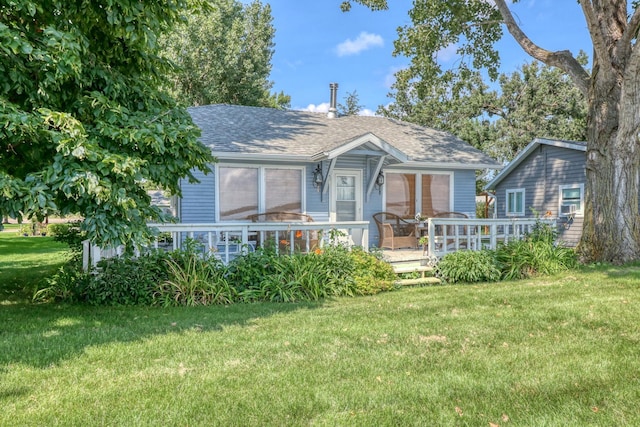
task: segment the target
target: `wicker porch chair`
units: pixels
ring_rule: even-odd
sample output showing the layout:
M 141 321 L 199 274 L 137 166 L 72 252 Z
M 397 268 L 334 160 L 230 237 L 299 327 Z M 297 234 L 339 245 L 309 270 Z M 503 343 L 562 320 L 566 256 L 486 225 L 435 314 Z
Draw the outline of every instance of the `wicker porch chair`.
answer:
M 398 248 L 416 248 L 418 243 L 416 232 L 416 227 L 414 223 L 407 221 L 395 214 L 388 212 L 378 212 L 372 216 L 378 228 L 380 238 L 379 247 L 394 250 Z

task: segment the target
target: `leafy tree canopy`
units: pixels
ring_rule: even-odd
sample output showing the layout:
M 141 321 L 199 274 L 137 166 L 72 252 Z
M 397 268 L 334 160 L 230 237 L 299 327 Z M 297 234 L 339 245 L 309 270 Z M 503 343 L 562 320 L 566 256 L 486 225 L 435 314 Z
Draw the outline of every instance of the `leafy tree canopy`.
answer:
M 612 0 L 608 1 L 580 0 L 578 6 L 590 35 L 593 49 L 593 65 L 590 71 L 568 50 L 549 50 L 536 44 L 525 32 L 512 12 L 513 5 L 518 0 L 415 0 L 409 14 L 411 23 L 400 28 L 394 51 L 412 58 L 409 71 L 417 86 L 426 85 L 427 89 L 435 81 L 448 73 L 438 64 L 438 52 L 453 45 L 460 58 L 459 66 L 450 74 L 463 79 L 472 70 L 485 69 L 493 80 L 498 77 L 499 56 L 494 43 L 502 37 L 504 30 L 533 58 L 549 66 L 558 68 L 568 75 L 587 101 L 587 138 L 585 197 L 583 230 L 578 248 L 582 262 L 603 261 L 621 263 L 640 259 L 640 226 L 638 228 L 640 183 L 640 116 L 637 112 L 640 104 L 640 48 L 637 43 L 640 30 L 640 1 Z M 387 8 L 387 0 L 344 0 L 342 10 L 349 9 L 351 1 L 375 8 Z
M 178 181 L 182 177 L 193 179 L 192 168 L 208 171 L 207 164 L 213 160 L 209 150 L 197 141 L 199 130 L 192 122 L 187 111 L 160 89 L 166 64 L 157 54 L 157 37 L 191 7 L 202 7 L 194 0 L 132 2 L 128 0 L 80 0 L 72 2 L 57 0 L 0 0 L 0 166 L 0 214 L 16 218 L 41 218 L 55 214 L 81 214 L 84 218 L 83 227 L 96 244 L 115 244 L 148 236 L 146 221 L 163 219 L 161 212 L 151 205 L 143 184 L 150 182 L 173 193 L 179 193 Z
M 451 132 L 498 159 L 509 161 L 523 148 L 536 137 L 582 141 L 586 139 L 586 126 L 587 106 L 584 97 L 567 75 L 558 69 L 534 61 L 522 66 L 520 70 L 498 76 L 498 89 L 492 89 L 483 80 L 479 72 L 468 72 L 463 76 L 445 74 L 444 78 L 432 81 L 430 86 L 423 82 L 417 89 L 408 71 L 400 71 L 394 84 L 393 103 L 386 107 L 380 107 L 378 113 L 384 115 Z M 582 63 L 587 64 L 586 54 L 579 57 Z
M 273 39 L 276 31 L 272 25 L 271 7 L 267 4 L 263 6 L 258 0 L 246 5 L 236 0 L 210 0 L 208 9 L 191 12 L 175 29 L 160 39 L 163 54 L 177 66 L 170 73 L 171 90 L 177 98 L 189 105 L 203 105 L 219 103 L 284 108 L 290 106 L 290 97 L 284 94 L 269 94 L 273 84 L 268 78 L 271 71 L 271 61 L 274 51 Z
M 340 103 L 337 105 L 338 113 L 343 116 L 356 115 L 362 110 L 364 106 L 359 103 L 359 97 L 356 90 L 352 92 L 348 92 L 346 97 L 344 98 L 345 104 Z

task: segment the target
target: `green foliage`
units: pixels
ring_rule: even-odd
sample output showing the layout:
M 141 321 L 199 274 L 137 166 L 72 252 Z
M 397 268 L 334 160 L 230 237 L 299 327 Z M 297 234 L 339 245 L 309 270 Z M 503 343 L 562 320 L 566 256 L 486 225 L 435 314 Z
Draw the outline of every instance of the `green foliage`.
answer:
M 364 106 L 359 103 L 359 97 L 356 90 L 352 92 L 348 92 L 345 98 L 345 104 L 338 103 L 337 107 L 339 115 L 343 116 L 356 115 L 362 110 Z
M 80 300 L 91 305 L 151 305 L 153 301 L 153 296 L 159 284 L 168 280 L 171 275 L 166 263 L 169 255 L 161 251 L 154 251 L 135 258 L 125 256 L 106 259 L 98 262 L 98 270 L 90 275 L 81 291 Z
M 531 233 L 520 240 L 512 240 L 500 246 L 496 252 L 496 258 L 500 266 L 504 279 L 518 279 L 530 277 L 536 275 L 543 275 L 554 274 L 577 266 L 577 260 L 575 251 L 556 243 L 557 232 L 550 225 L 539 222 Z
M 48 225 L 48 231 L 55 241 L 66 243 L 74 254 L 79 255 L 82 251 L 82 241 L 86 239 L 86 232 L 83 232 L 81 228 L 81 224 L 78 220 L 77 222 L 65 223 L 54 223 Z
M 204 105 L 217 103 L 284 108 L 290 106 L 290 97 L 283 93 L 269 94 L 273 83 L 268 80 L 274 48 L 273 40 L 275 33 L 272 23 L 271 8 L 269 4 L 263 5 L 257 0 L 245 5 L 238 0 L 212 0 L 206 9 L 187 14 L 185 20 L 159 40 L 162 53 L 176 65 L 170 71 L 171 90 L 176 98 L 188 105 Z
M 155 301 L 164 306 L 189 306 L 219 304 L 228 304 L 234 301 L 235 291 L 229 284 L 225 276 L 226 269 L 221 262 L 213 258 L 203 258 L 193 251 L 182 252 L 178 251 L 165 261 L 168 268 L 169 278 L 159 284 L 154 295 Z
M 53 274 L 45 279 L 45 286 L 37 288 L 33 296 L 32 300 L 38 303 L 53 302 L 80 302 L 91 278 L 90 275 L 82 271 L 81 266 L 76 257 L 63 265 Z
M 207 171 L 212 158 L 209 150 L 198 142 L 199 131 L 184 108 L 177 106 L 175 100 L 159 89 L 163 81 L 166 64 L 157 54 L 157 36 L 176 22 L 190 5 L 196 7 L 200 0 L 171 2 L 155 0 L 142 3 L 125 0 L 83 0 L 72 3 L 60 0 L 39 1 L 3 2 L 0 8 L 3 18 L 0 24 L 0 124 L 0 216 L 35 218 L 41 221 L 47 215 L 80 213 L 85 219 L 80 227 L 94 243 L 115 245 L 133 240 L 143 240 L 151 233 L 146 227 L 147 220 L 163 220 L 163 213 L 153 205 L 144 188 L 145 182 L 179 194 L 179 178 L 194 179 L 193 168 Z
M 496 261 L 494 251 L 484 250 L 482 251 L 459 251 L 447 254 L 437 263 L 436 268 L 437 275 L 443 280 L 449 283 L 461 283 L 492 282 L 499 281 L 501 277 L 501 272 Z
M 391 265 L 372 254 L 366 252 L 360 248 L 353 248 L 349 255 L 354 262 L 354 289 L 356 294 L 363 295 L 370 295 L 385 291 L 389 291 L 395 288 L 396 275 Z
M 417 81 L 411 70 L 402 70 L 396 76 L 394 100 L 389 106 L 380 108 L 379 113 L 411 122 L 448 131 L 499 159 L 509 161 L 523 148 L 535 138 L 543 135 L 548 138 L 571 140 L 585 140 L 587 111 L 585 98 L 566 74 L 555 68 L 534 62 L 522 65 L 521 69 L 509 74 L 501 74 L 499 78 L 499 90 L 491 90 L 483 80 L 479 72 L 471 72 L 458 75 L 447 73 L 431 81 Z M 581 57 L 581 63 L 586 63 L 587 59 L 585 55 Z

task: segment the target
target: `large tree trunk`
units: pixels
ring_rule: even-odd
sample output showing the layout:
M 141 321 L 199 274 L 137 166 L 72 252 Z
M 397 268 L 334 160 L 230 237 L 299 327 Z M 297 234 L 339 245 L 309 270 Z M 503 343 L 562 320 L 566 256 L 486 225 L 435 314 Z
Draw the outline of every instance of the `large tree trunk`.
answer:
M 582 262 L 604 261 L 618 264 L 640 259 L 639 207 L 638 200 L 640 168 L 639 134 L 640 128 L 640 85 L 638 61 L 633 57 L 621 73 L 598 73 L 598 66 L 594 66 L 589 103 L 590 108 L 588 121 L 586 181 L 585 190 L 585 214 L 582 238 L 578 248 Z

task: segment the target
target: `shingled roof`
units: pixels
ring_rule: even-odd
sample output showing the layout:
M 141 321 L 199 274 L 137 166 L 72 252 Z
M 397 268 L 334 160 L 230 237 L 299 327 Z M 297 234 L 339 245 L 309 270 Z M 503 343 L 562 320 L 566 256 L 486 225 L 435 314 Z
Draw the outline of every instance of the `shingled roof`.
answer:
M 416 166 L 432 166 L 475 169 L 502 167 L 499 163 L 484 153 L 451 134 L 384 117 L 352 116 L 329 118 L 322 113 L 220 104 L 188 108 L 193 120 L 202 130 L 201 141 L 211 149 L 214 155 L 227 158 L 253 156 L 277 157 L 293 160 L 315 161 L 330 158 L 332 153 L 355 144 L 373 144 L 384 149 L 399 162 Z

